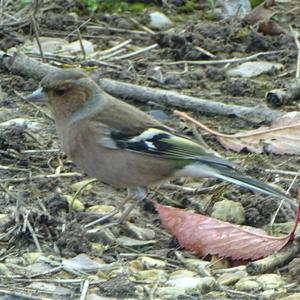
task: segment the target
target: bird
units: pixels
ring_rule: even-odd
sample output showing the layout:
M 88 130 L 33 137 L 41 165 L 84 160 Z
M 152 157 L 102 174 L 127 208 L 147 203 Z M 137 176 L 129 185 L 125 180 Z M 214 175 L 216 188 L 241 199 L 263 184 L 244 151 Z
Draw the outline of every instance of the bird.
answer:
M 107 93 L 86 73 L 79 69 L 59 69 L 46 75 L 40 82 L 40 88 L 27 97 L 28 101 L 47 102 L 54 118 L 57 134 L 61 142 L 62 148 L 69 158 L 83 171 L 88 175 L 117 188 L 127 188 L 128 192 L 126 199 L 135 199 L 131 209 L 139 202 L 145 199 L 147 195 L 147 188 L 177 177 L 211 177 L 223 180 L 248 189 L 257 192 L 274 197 L 279 200 L 286 199 L 292 209 L 296 209 L 296 203 L 290 196 L 266 183 L 249 176 L 238 170 L 235 164 L 215 154 L 204 146 L 189 138 L 179 134 L 143 111 Z M 122 221 L 131 211 L 127 212 Z

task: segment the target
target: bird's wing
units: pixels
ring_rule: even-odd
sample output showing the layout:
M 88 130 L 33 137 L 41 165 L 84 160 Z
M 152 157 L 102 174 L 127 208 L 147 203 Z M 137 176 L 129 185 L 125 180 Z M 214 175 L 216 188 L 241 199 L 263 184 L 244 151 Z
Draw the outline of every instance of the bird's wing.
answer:
M 97 113 L 93 116 L 92 120 L 97 121 L 103 123 L 109 127 L 111 131 L 117 135 L 131 137 L 137 136 L 146 130 L 151 127 L 158 127 L 163 128 L 166 130 L 171 130 L 149 115 L 134 107 L 122 101 L 116 99 L 108 95 L 105 95 L 110 98 L 106 105 L 104 110 L 99 109 L 98 111 L 94 109 Z
M 187 161 L 187 163 L 194 160 L 209 164 L 217 164 L 232 168 L 234 165 L 230 162 L 213 154 L 207 149 L 201 145 L 189 139 L 172 133 L 162 128 L 150 128 L 135 136 L 131 136 L 118 132 L 111 132 L 111 135 L 99 139 L 99 143 L 107 147 L 118 149 L 128 150 L 173 159 L 180 161 Z

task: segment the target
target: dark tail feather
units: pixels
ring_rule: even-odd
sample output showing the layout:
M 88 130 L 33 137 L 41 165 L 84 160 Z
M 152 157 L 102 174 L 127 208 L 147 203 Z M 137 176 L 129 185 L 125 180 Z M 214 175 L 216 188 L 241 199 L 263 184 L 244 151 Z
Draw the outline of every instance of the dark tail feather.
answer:
M 216 177 L 249 189 L 254 191 L 263 193 L 280 199 L 285 199 L 290 204 L 291 208 L 296 210 L 297 209 L 297 205 L 295 201 L 290 197 L 284 193 L 263 182 L 249 176 L 244 175 L 232 169 L 218 168 L 219 173 L 215 174 L 215 178 Z

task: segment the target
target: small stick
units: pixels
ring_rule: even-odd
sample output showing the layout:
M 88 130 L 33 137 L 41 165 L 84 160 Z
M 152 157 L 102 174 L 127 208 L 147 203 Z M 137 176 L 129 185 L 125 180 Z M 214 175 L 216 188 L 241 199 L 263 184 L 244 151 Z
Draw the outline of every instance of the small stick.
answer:
M 67 39 L 69 36 L 77 34 L 76 33 L 76 31 L 80 30 L 81 27 L 88 23 L 91 19 L 90 17 L 89 19 L 84 22 L 77 27 L 77 28 L 67 35 L 64 39 Z
M 108 60 L 111 61 L 116 60 L 127 59 L 141 54 L 145 54 L 144 53 L 158 47 L 158 44 L 153 44 L 145 48 L 132 52 L 128 54 L 122 55 L 124 56 L 119 56 Z
M 292 33 L 297 47 L 298 53 L 297 58 L 297 62 L 296 77 L 297 79 L 300 75 L 300 47 L 299 34 L 296 30 L 295 31 L 291 25 L 289 26 Z
M 109 54 L 114 52 L 124 47 L 133 41 L 131 40 L 133 39 L 129 39 L 125 41 L 124 42 L 117 45 L 113 47 L 103 51 L 98 52 L 97 55 L 101 55 L 100 56 Z
M 130 20 L 136 25 L 140 27 L 150 34 L 153 35 L 156 33 L 147 27 L 143 25 L 138 21 L 135 19 L 131 17 L 130 16 Z
M 0 179 L 0 183 L 6 182 L 15 183 L 30 181 L 34 180 L 45 179 L 51 179 L 69 177 L 83 177 L 84 175 L 80 173 L 72 172 L 68 173 L 53 174 L 43 175 L 39 175 L 28 177 L 14 178 L 10 178 Z
M 195 49 L 197 49 L 199 51 L 212 58 L 216 58 L 216 55 L 215 55 L 203 48 L 198 46 L 196 46 Z
M 33 228 L 28 219 L 27 218 L 26 225 L 32 237 L 36 247 L 38 251 L 38 252 L 42 252 L 42 250 L 38 239 Z
M 269 272 L 280 266 L 284 265 L 294 258 L 294 256 L 298 253 L 299 249 L 299 242 L 293 242 L 295 243 L 290 243 L 285 246 L 284 248 L 277 252 L 265 258 L 258 260 L 257 261 L 248 263 L 246 267 L 247 272 L 252 275 L 264 273 Z
M 88 293 L 89 284 L 89 280 L 83 280 L 82 285 L 82 289 L 81 293 L 80 298 L 79 300 L 84 300 L 86 299 L 87 291 Z
M 77 33 L 78 33 L 78 37 L 81 49 L 83 56 L 84 61 L 86 58 L 86 54 L 82 40 L 80 31 L 78 28 Z
M 173 114 L 180 116 L 196 125 L 201 128 L 214 135 L 226 138 L 233 138 L 231 139 L 250 137 L 257 135 L 259 135 L 282 130 L 291 128 L 300 127 L 300 123 L 296 123 L 296 124 L 278 127 L 264 130 L 255 132 L 247 133 L 234 134 L 234 135 L 223 134 L 213 130 L 191 117 L 186 114 L 186 113 L 175 110 Z
M 42 59 L 43 62 L 46 63 L 46 59 L 45 59 L 41 44 L 39 39 L 38 26 L 34 16 L 32 16 L 32 24 L 33 28 L 36 41 L 39 49 L 40 55 Z
M 257 58 L 260 56 L 271 55 L 285 52 L 285 50 L 278 50 L 274 51 L 261 52 L 248 56 L 239 58 L 235 58 L 219 60 L 213 60 L 195 61 L 191 61 L 185 60 L 173 62 L 163 62 L 160 64 L 169 65 L 186 64 L 199 65 L 203 65 L 222 64 L 235 63 L 246 62 Z
M 128 34 L 144 35 L 148 35 L 148 33 L 144 31 L 140 31 L 130 30 L 118 28 L 110 27 L 92 26 L 87 26 L 87 29 L 97 30 L 104 31 L 108 31 L 121 33 Z
M 281 170 L 266 169 L 265 171 L 268 173 L 277 174 L 287 175 L 296 176 L 300 176 L 300 172 L 289 171 Z

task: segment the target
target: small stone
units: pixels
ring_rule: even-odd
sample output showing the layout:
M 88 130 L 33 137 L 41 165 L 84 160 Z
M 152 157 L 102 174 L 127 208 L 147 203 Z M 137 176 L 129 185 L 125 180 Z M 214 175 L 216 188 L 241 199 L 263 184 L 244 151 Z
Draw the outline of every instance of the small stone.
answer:
M 142 246 L 149 245 L 157 243 L 157 241 L 155 240 L 150 240 L 144 241 L 135 239 L 125 236 L 121 236 L 116 239 L 116 241 L 117 243 L 122 246 L 132 247 L 137 246 Z
M 115 211 L 115 207 L 114 206 L 106 205 L 94 205 L 90 207 L 85 211 L 90 212 L 98 213 L 100 214 L 104 214 L 104 215 L 109 213 L 113 211 L 114 209 Z
M 10 220 L 10 216 L 7 214 L 0 214 L 0 227 L 5 226 Z
M 141 257 L 138 258 L 138 259 L 145 270 L 146 269 L 161 268 L 165 268 L 166 266 L 166 261 L 161 260 L 145 256 Z
M 69 195 L 64 195 L 64 196 L 69 204 L 69 207 L 75 211 L 84 211 L 85 207 L 83 203 L 77 198 L 74 199 L 74 197 Z
M 185 266 L 189 269 L 191 269 L 195 270 L 200 274 L 205 274 L 207 271 L 205 269 L 210 263 L 209 261 L 205 261 L 200 259 L 185 259 L 182 261 Z
M 156 269 L 152 269 L 150 270 L 145 270 L 139 271 L 133 276 L 138 280 L 145 280 L 153 282 L 157 282 L 157 281 L 161 282 L 165 282 L 167 280 L 168 276 L 167 272 L 163 271 L 165 270 Z
M 78 191 L 81 189 L 84 189 L 86 191 L 91 190 L 93 186 L 93 183 L 95 183 L 95 180 L 93 179 L 85 179 L 87 180 L 82 180 L 75 183 L 71 185 L 71 188 L 75 191 L 77 192 Z
M 186 292 L 184 288 L 178 287 L 158 287 L 156 291 L 156 295 L 162 299 L 176 299 L 181 296 L 186 295 Z
M 8 267 L 3 263 L 0 263 L 0 275 L 7 276 L 11 274 L 11 272 L 10 272 Z
M 216 285 L 216 281 L 211 277 L 203 277 L 205 278 L 201 278 L 201 280 L 197 287 L 197 289 L 200 293 L 201 294 L 205 294 L 213 290 Z
M 245 221 L 245 212 L 243 206 L 238 202 L 233 201 L 229 200 L 224 200 L 217 202 L 213 207 L 213 211 L 211 215 L 212 217 L 228 222 L 239 225 L 244 223 Z
M 87 56 L 92 54 L 93 52 L 94 54 L 94 46 L 92 42 L 87 40 L 82 39 L 81 42 L 78 40 L 73 42 L 69 44 L 65 44 L 62 48 L 61 52 L 73 54 L 77 54 L 82 53 L 82 46 L 84 49 L 85 53 Z
M 260 289 L 260 285 L 258 282 L 257 283 L 253 277 L 246 277 L 241 279 L 235 284 L 235 288 L 238 290 L 247 292 L 251 292 L 256 291 Z
M 0 128 L 6 128 L 4 129 L 15 127 L 17 126 L 18 127 L 31 130 L 32 131 L 40 131 L 42 128 L 41 124 L 37 122 L 28 119 L 20 118 L 14 118 L 16 119 L 11 119 L 4 122 L 0 123 Z
M 149 14 L 150 20 L 150 22 L 149 27 L 153 29 L 159 30 L 163 30 L 168 29 L 173 26 L 173 24 L 171 20 L 164 14 L 160 12 L 153 12 Z
M 285 283 L 284 279 L 279 275 L 275 274 L 265 274 L 258 276 L 256 280 L 262 287 L 265 290 L 272 289 L 276 289 L 282 287 Z
M 242 272 L 229 273 L 225 273 L 220 276 L 217 280 L 220 284 L 227 286 L 235 284 L 238 281 L 242 278 L 246 277 L 247 276 L 247 272 L 244 272 L 240 271 Z
M 26 267 L 26 275 L 28 276 L 32 276 L 38 274 L 45 273 L 49 271 L 54 267 L 44 262 L 36 262 Z
M 238 15 L 240 16 L 238 17 L 244 16 L 250 12 L 251 10 L 251 4 L 249 0 L 225 0 L 227 1 L 222 0 L 218 0 L 218 6 L 219 4 L 222 8 L 222 12 L 221 16 L 224 18 L 228 18 L 235 17 Z
M 14 114 L 13 115 L 13 111 L 12 109 L 8 109 L 3 107 L 1 108 L 0 109 L 0 123 L 4 122 L 12 118 Z M 1 85 L 0 87 L 0 101 L 4 100 L 6 97 L 5 93 L 3 92 L 1 92 Z
M 216 283 L 214 279 L 210 277 L 200 277 L 196 272 L 185 270 L 177 270 L 171 274 L 168 281 L 167 280 L 167 285 L 170 285 L 175 287 L 184 288 L 187 292 L 196 290 L 202 294 L 209 292 L 215 285 Z
M 38 258 L 42 256 L 44 254 L 41 252 L 27 252 L 29 253 L 25 253 L 21 256 L 24 258 L 24 261 L 26 265 L 30 265 L 34 263 L 38 260 Z
M 135 225 L 135 224 L 129 222 L 125 222 L 127 223 L 125 224 L 129 232 L 135 237 L 142 240 L 150 240 L 155 238 L 155 231 L 151 229 L 145 228 L 140 227 Z
M 105 250 L 105 246 L 101 243 L 91 243 L 92 250 L 96 251 L 98 255 L 102 255 L 100 254 Z
M 229 76 L 236 77 L 242 77 L 249 78 L 258 76 L 264 73 L 270 72 L 272 70 L 279 70 L 283 68 L 283 65 L 279 63 L 275 63 L 262 61 L 258 61 L 256 62 L 246 62 L 238 66 L 227 71 L 227 75 Z

